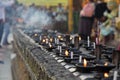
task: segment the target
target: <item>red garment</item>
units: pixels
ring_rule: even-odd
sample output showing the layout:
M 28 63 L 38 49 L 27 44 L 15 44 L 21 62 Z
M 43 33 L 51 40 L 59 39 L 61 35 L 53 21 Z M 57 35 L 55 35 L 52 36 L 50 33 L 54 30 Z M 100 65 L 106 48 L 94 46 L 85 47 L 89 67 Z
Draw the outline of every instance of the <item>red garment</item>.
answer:
M 118 50 L 120 51 L 120 44 L 117 49 Z

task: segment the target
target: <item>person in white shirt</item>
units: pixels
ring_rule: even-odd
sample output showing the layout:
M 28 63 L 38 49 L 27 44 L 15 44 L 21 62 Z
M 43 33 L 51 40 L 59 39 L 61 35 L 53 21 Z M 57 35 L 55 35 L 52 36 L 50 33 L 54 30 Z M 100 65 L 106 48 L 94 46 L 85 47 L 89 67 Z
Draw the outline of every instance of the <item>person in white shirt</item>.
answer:
M 0 0 L 0 44 L 1 42 L 1 41 L 3 33 L 4 26 L 5 20 L 5 9 L 7 6 L 11 6 L 14 2 L 14 0 Z M 0 46 L 1 48 L 1 44 Z

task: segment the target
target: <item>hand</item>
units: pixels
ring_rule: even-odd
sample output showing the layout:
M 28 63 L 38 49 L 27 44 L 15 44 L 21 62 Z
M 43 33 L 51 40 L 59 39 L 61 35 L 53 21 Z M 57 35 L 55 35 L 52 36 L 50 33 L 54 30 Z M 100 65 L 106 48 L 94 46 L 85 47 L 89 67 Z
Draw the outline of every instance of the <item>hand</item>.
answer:
M 107 16 L 108 14 L 108 12 L 106 10 L 104 13 L 104 16 Z

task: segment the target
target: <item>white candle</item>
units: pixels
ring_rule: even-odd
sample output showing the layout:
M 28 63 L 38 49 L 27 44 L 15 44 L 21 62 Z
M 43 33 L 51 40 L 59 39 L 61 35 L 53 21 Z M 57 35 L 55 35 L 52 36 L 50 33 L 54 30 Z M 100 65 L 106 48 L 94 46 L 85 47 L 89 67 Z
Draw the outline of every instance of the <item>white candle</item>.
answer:
M 55 45 L 57 43 L 57 39 L 55 37 Z
M 90 39 L 88 35 L 87 39 L 89 42 Z
M 60 50 L 60 47 L 58 45 L 58 50 Z
M 42 41 L 41 34 L 39 38 L 41 42 L 41 39 Z
M 114 72 L 113 80 L 117 80 L 117 77 L 118 73 L 119 72 L 115 71 Z
M 82 61 L 82 56 L 79 56 L 79 63 L 83 62 Z
M 59 44 L 59 39 L 57 39 L 57 44 Z
M 73 52 L 71 52 L 71 59 L 73 59 Z
M 90 40 L 88 35 L 87 39 L 88 47 L 90 47 Z
M 72 44 L 74 44 L 74 37 L 72 37 Z
M 61 54 L 62 52 L 62 46 L 59 46 L 60 52 Z
M 93 43 L 93 47 L 95 50 L 96 46 L 95 42 L 93 42 Z

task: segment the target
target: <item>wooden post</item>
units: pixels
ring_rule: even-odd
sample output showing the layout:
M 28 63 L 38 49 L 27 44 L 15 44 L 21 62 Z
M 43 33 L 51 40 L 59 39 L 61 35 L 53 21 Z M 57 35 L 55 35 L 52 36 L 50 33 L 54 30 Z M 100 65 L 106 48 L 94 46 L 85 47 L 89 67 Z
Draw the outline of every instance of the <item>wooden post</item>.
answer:
M 120 51 L 119 50 L 115 50 L 113 54 L 112 55 L 112 63 L 115 64 L 116 68 L 119 69 L 119 64 L 120 60 L 119 62 L 120 58 Z
M 69 9 L 68 16 L 68 32 L 71 33 L 73 29 L 73 0 L 68 0 L 68 5 Z

